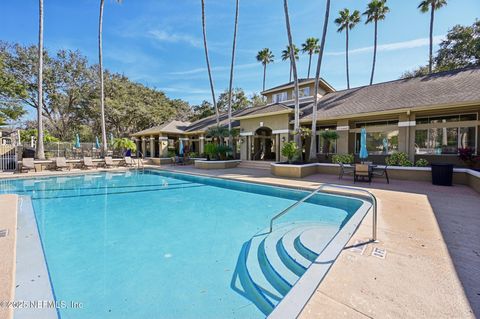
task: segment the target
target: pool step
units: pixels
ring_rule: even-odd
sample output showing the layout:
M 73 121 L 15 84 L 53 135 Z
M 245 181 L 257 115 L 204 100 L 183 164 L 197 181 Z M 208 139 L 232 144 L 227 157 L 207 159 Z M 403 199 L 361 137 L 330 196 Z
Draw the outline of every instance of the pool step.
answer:
M 267 228 L 254 236 L 247 244 L 242 257 L 244 264 L 240 273 L 242 286 L 247 298 L 254 302 L 262 312 L 268 315 L 283 298 L 311 264 L 318 254 L 338 230 L 334 226 L 315 222 L 297 222 L 277 225 L 270 234 Z M 301 236 L 306 233 L 306 236 Z

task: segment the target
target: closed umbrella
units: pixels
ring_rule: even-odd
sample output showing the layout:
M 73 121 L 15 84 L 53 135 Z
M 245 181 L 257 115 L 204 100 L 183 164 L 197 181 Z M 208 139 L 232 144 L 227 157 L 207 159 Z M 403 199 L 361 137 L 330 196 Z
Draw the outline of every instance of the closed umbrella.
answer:
M 96 149 L 100 149 L 100 143 L 97 135 L 96 139 L 95 146 Z
M 113 133 L 110 133 L 110 144 L 113 145 L 114 139 Z
M 184 155 L 184 147 L 183 142 L 180 138 L 179 143 L 179 155 L 182 156 Z
M 77 133 L 76 135 L 76 139 L 74 147 L 76 148 L 80 148 L 81 147 L 79 135 Z
M 361 130 L 361 136 L 360 147 L 359 158 L 362 160 L 366 159 L 368 156 L 368 154 L 366 142 L 367 136 L 366 130 L 367 129 L 363 128 Z

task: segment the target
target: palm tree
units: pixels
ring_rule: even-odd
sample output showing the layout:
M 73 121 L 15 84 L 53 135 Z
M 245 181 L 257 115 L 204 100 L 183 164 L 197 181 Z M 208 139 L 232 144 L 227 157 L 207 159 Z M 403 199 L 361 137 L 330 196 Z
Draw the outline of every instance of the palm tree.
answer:
M 295 141 L 297 146 L 300 150 L 302 149 L 300 131 L 300 127 L 299 118 L 300 114 L 299 107 L 299 89 L 297 71 L 296 64 L 296 60 L 298 60 L 298 49 L 294 46 L 291 32 L 289 15 L 288 8 L 288 0 L 284 0 L 284 9 L 288 42 L 287 51 L 288 49 L 291 66 L 291 70 L 293 74 L 294 84 L 294 95 L 295 100 L 294 113 L 294 123 Z M 294 50 L 290 50 L 291 47 Z
M 43 0 L 39 0 L 39 28 L 38 59 L 38 74 L 37 81 L 38 79 L 37 113 L 37 117 L 38 133 L 37 138 L 36 157 L 41 160 L 45 159 L 44 149 L 44 145 L 43 120 L 42 112 L 43 108 Z
M 447 5 L 447 0 L 423 0 L 419 5 L 418 7 L 422 13 L 427 13 L 430 9 L 430 26 L 429 41 L 430 39 L 429 46 L 429 72 L 431 75 L 432 71 L 433 61 L 433 34 L 434 16 L 434 12 L 442 7 Z
M 318 53 L 318 48 L 319 50 L 318 44 L 319 40 L 320 39 L 311 37 L 306 39 L 305 43 L 302 44 L 302 52 L 304 53 L 308 53 L 309 57 L 309 61 L 308 68 L 307 78 L 309 78 L 310 74 L 312 56 L 314 53 Z
M 292 65 L 292 61 L 293 57 L 291 57 L 290 47 L 292 47 L 294 48 L 293 53 L 295 60 L 299 60 L 299 54 L 298 56 L 299 50 L 294 44 L 291 45 L 287 45 L 285 50 L 282 51 L 282 59 L 283 61 L 288 60 L 290 60 L 290 71 L 289 82 L 293 81 L 292 80 L 292 72 L 293 68 Z
M 321 66 L 324 52 L 326 39 L 330 9 L 330 0 L 327 0 L 326 3 L 325 15 L 322 36 L 321 42 L 319 50 L 316 73 L 315 77 L 314 100 L 312 107 L 312 117 L 311 136 L 310 153 L 309 160 L 316 160 L 316 131 L 318 94 Z
M 339 17 L 334 22 L 340 27 L 336 30 L 339 32 L 346 31 L 346 70 L 347 84 L 347 88 L 350 89 L 349 74 L 349 62 L 348 58 L 349 44 L 349 30 L 353 29 L 356 25 L 356 24 L 360 22 L 360 12 L 356 9 L 351 15 L 348 8 L 339 11 Z
M 205 0 L 201 0 L 201 8 L 202 24 L 203 38 L 204 48 L 208 73 L 211 92 L 213 104 L 215 110 L 216 116 L 216 123 L 218 127 L 219 125 L 219 114 L 218 107 L 216 101 L 213 81 L 211 73 L 211 71 L 208 53 L 207 39 L 206 35 L 205 10 Z
M 269 48 L 265 48 L 261 50 L 260 50 L 257 55 L 256 57 L 257 61 L 261 62 L 263 66 L 263 91 L 265 91 L 265 87 L 266 71 L 267 64 L 272 63 L 274 60 L 274 56 L 272 52 Z
M 233 137 L 231 133 L 232 131 L 231 119 L 232 115 L 232 106 L 231 108 L 232 100 L 232 96 L 233 76 L 235 56 L 236 40 L 238 23 L 239 7 L 239 0 L 236 0 L 235 14 L 234 27 L 233 39 L 232 52 L 231 66 L 230 71 L 229 90 L 228 105 L 228 119 L 229 141 L 229 145 L 233 147 Z
M 370 85 L 372 85 L 374 75 L 376 59 L 377 44 L 377 40 L 378 20 L 385 20 L 386 15 L 389 11 L 389 7 L 386 4 L 386 0 L 372 0 L 368 5 L 366 11 L 362 14 L 367 16 L 366 24 L 374 22 L 374 49 L 372 69 L 370 81 Z
M 99 28 L 98 33 L 98 38 L 99 60 L 99 66 L 100 88 L 100 101 L 101 121 L 102 143 L 102 154 L 105 156 L 107 153 L 107 137 L 106 133 L 105 112 L 105 105 L 104 86 L 103 63 L 103 18 L 104 4 L 104 0 L 100 0 Z M 116 0 L 117 3 L 120 3 L 124 0 Z

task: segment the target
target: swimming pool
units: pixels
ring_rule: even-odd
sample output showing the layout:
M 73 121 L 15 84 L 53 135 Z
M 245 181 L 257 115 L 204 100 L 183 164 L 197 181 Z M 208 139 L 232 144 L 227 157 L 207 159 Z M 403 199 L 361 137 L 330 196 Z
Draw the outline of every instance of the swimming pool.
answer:
M 0 193 L 14 193 L 31 196 L 37 224 L 56 300 L 82 302 L 83 309 L 59 309 L 60 318 L 261 318 L 270 313 L 316 256 L 351 218 L 365 202 L 354 198 L 321 194 L 315 196 L 280 219 L 272 234 L 265 233 L 271 217 L 307 194 L 305 191 L 152 170 L 121 173 L 94 173 L 76 176 L 10 180 L 1 182 Z

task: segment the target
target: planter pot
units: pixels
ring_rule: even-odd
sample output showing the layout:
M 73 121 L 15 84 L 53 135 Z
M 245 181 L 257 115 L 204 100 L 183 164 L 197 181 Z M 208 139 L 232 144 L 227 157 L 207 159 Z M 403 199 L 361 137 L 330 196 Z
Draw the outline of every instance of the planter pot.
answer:
M 317 173 L 317 163 L 303 164 L 293 164 L 271 163 L 271 173 L 276 176 L 296 178 L 300 178 Z
M 224 169 L 233 168 L 237 166 L 238 166 L 241 161 L 242 160 L 235 160 L 217 161 L 199 160 L 195 160 L 195 168 L 202 169 Z
M 452 186 L 453 174 L 453 164 L 431 164 L 432 180 L 432 184 L 435 185 L 448 186 Z

